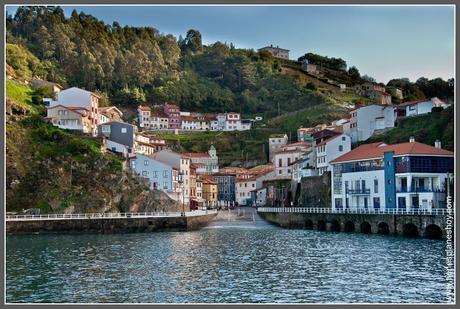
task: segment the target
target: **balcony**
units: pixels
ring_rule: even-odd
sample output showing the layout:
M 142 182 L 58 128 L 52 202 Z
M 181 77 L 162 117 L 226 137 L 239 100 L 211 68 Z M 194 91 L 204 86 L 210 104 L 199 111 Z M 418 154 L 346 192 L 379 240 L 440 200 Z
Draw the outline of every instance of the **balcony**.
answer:
M 362 188 L 364 189 L 346 189 L 346 194 L 355 195 L 370 195 L 370 189 Z
M 397 193 L 441 193 L 445 193 L 445 189 L 444 188 L 436 187 L 428 188 L 430 187 L 413 187 L 415 188 L 409 187 L 397 187 L 396 190 Z

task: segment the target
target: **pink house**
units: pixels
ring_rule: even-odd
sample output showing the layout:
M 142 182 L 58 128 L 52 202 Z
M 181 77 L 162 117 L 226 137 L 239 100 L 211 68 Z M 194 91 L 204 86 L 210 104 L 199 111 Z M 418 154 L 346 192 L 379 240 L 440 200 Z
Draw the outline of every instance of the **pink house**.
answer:
M 180 129 L 181 127 L 181 121 L 180 110 L 178 106 L 177 105 L 169 104 L 165 104 L 163 108 L 164 112 L 168 116 L 169 120 L 169 128 L 172 129 Z

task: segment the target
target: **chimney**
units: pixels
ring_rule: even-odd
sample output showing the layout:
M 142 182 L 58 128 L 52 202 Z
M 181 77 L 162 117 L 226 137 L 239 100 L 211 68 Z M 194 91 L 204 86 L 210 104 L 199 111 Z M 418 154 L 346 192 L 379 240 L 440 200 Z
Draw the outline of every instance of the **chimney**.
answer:
M 435 148 L 441 149 L 441 141 L 437 139 L 437 141 L 436 139 L 434 146 L 435 144 Z
M 415 138 L 412 136 L 410 136 L 409 142 L 411 143 L 415 142 Z

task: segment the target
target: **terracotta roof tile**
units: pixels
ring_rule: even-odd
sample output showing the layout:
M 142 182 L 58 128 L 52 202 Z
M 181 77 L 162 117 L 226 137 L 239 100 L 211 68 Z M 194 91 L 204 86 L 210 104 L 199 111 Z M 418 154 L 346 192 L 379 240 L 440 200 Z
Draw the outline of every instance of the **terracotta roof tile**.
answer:
M 330 162 L 333 163 L 337 163 L 341 162 L 362 160 L 374 158 L 378 158 L 383 157 L 385 152 L 394 151 L 394 156 L 407 155 L 411 154 L 414 155 L 419 155 L 452 156 L 455 154 L 450 151 L 444 149 L 440 149 L 432 146 L 417 142 L 410 142 L 388 145 L 381 142 L 375 143 L 362 145 L 343 155 Z

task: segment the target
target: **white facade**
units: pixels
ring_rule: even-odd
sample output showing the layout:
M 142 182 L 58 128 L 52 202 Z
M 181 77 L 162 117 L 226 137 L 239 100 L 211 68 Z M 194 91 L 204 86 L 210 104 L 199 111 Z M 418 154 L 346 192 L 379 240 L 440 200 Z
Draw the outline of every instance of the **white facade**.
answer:
M 88 116 L 91 123 L 91 132 L 93 136 L 97 136 L 97 129 L 99 122 L 99 96 L 89 91 L 84 90 L 76 87 L 72 87 L 61 91 L 57 94 L 57 101 L 50 101 L 48 106 L 53 107 L 58 105 L 62 105 L 68 107 L 82 107 L 88 110 Z
M 116 142 L 106 139 L 104 139 L 105 148 L 110 150 L 113 152 L 121 153 L 125 156 L 127 156 L 129 154 L 130 154 L 128 146 Z
M 315 147 L 316 155 L 316 167 L 318 170 L 318 174 L 321 175 L 325 172 L 331 170 L 330 162 L 335 159 L 342 155 L 351 150 L 351 138 L 345 134 L 341 134 L 333 137 L 319 144 Z
M 423 101 L 415 102 L 406 106 L 404 106 L 405 110 L 405 116 L 415 116 L 424 114 L 429 113 L 431 112 L 433 107 L 438 107 L 447 108 L 448 104 L 445 103 L 437 98 L 431 98 L 433 99 Z
M 252 200 L 251 199 L 251 191 L 254 191 L 256 188 L 256 180 L 254 177 L 250 177 L 247 179 L 237 179 L 236 183 L 235 184 L 235 199 L 238 204 L 244 206 L 248 204 L 248 201 Z
M 350 136 L 353 143 L 360 141 L 365 141 L 373 135 L 375 130 L 390 128 L 394 128 L 395 118 L 395 108 L 392 106 L 384 106 L 372 104 L 373 105 L 367 105 L 351 111 L 350 128 Z
M 271 136 L 269 139 L 269 157 L 270 161 L 272 160 L 274 152 L 275 152 L 281 149 L 282 147 L 287 145 L 288 141 L 288 136 L 285 134 L 281 136 Z
M 297 149 L 299 150 L 289 150 L 276 152 L 273 156 L 273 161 L 275 168 L 275 173 L 274 177 L 284 179 L 291 179 L 292 177 L 293 168 L 291 164 L 300 158 L 305 152 L 305 150 Z
M 267 188 L 261 188 L 257 190 L 256 195 L 256 206 L 261 207 L 259 206 L 263 206 L 266 204 Z
M 178 172 L 182 173 L 182 179 L 183 183 L 179 184 L 176 176 L 173 183 L 173 190 L 177 195 L 176 199 L 178 198 L 181 202 L 188 203 L 190 199 L 190 159 L 178 153 L 173 152 L 168 150 L 162 150 L 152 155 L 153 158 L 170 166 Z
M 378 170 L 376 171 L 368 171 L 342 174 L 342 182 L 339 184 L 332 182 L 331 190 L 332 194 L 332 207 L 336 209 L 344 208 L 353 209 L 385 209 L 385 185 L 384 170 Z

